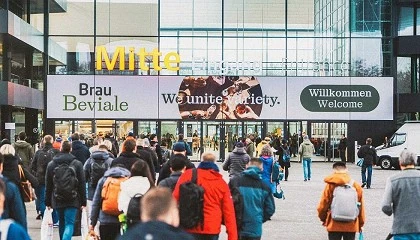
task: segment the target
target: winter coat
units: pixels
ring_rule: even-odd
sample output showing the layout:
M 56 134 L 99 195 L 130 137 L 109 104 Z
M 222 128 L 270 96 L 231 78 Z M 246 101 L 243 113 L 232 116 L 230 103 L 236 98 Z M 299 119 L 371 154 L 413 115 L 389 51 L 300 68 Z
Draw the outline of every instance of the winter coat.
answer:
M 139 155 L 135 153 L 131 152 L 122 152 L 119 157 L 118 157 L 112 161 L 111 168 L 115 166 L 120 166 L 125 168 L 129 171 L 130 171 L 132 166 L 136 161 L 141 160 Z
M 419 220 L 420 216 L 419 206 L 418 204 L 420 200 L 420 172 L 413 168 L 408 168 L 388 178 L 386 184 L 385 191 L 382 203 L 382 211 L 389 216 L 394 215 L 393 217 L 392 234 L 399 234 L 420 233 L 420 224 Z
M 262 223 L 270 219 L 270 217 L 275 213 L 275 205 L 273 196 L 271 193 L 271 189 L 263 183 L 260 176 L 261 171 L 258 167 L 252 166 L 244 171 L 240 177 L 234 178 L 229 182 L 230 189 L 237 187 L 242 195 L 244 204 L 243 215 L 243 220 L 242 227 L 238 227 L 242 231 L 238 234 L 242 237 L 256 238 L 262 236 Z
M 149 148 L 145 147 L 146 148 L 140 148 L 143 150 L 149 152 L 150 155 L 152 160 L 153 166 L 153 173 L 157 168 L 158 170 L 159 165 L 159 161 L 158 158 L 156 151 L 153 150 Z M 155 173 L 153 174 L 152 175 L 152 176 L 156 174 Z
M 157 221 L 151 221 L 143 223 L 139 223 L 130 228 L 124 235 L 120 237 L 120 240 L 144 239 L 148 239 L 148 237 L 151 239 L 183 240 L 194 240 L 194 237 L 180 229 L 166 223 Z
M 151 153 L 148 151 L 138 147 L 136 152 L 142 160 L 146 161 L 146 162 L 148 166 L 153 180 L 156 181 L 156 175 L 154 166 L 152 158 L 152 153 Z
M 161 187 L 165 187 L 169 188 L 173 192 L 177 183 L 179 179 L 182 174 L 182 172 L 178 171 L 179 172 L 174 172 L 167 178 L 166 178 L 160 182 L 159 182 L 158 186 Z
M 254 142 L 250 142 L 246 147 L 246 152 L 250 157 L 254 157 L 255 151 L 255 146 Z
M 111 158 L 108 152 L 100 151 L 96 151 L 92 153 L 90 158 L 86 161 L 83 167 L 84 172 L 86 181 L 88 184 L 88 194 L 87 198 L 88 200 L 92 200 L 95 192 L 96 186 L 92 185 L 91 177 L 92 165 L 93 161 L 97 160 L 98 161 L 104 161 L 105 165 L 107 165 L 109 169 L 112 164 L 113 158 Z
M 91 215 L 90 214 L 91 225 L 96 226 L 98 219 L 101 224 L 110 224 L 119 223 L 118 216 L 111 215 L 107 214 L 102 211 L 102 201 L 103 203 L 102 194 L 102 189 L 104 184 L 108 177 L 130 177 L 130 172 L 123 167 L 113 167 L 106 171 L 103 178 L 99 181 L 93 197 Z
M 235 147 L 231 154 L 230 153 L 228 157 L 223 164 L 223 170 L 228 171 L 229 171 L 229 176 L 230 178 L 238 176 L 240 176 L 243 171 L 245 170 L 246 166 L 246 164 L 250 161 L 250 157 L 246 152 L 244 147 Z
M 79 160 L 82 164 L 83 165 L 90 156 L 91 154 L 89 150 L 83 142 L 79 140 L 74 140 L 76 141 L 72 141 L 72 149 L 71 154 L 75 156 L 77 160 Z
M 34 188 L 38 187 L 39 183 L 36 177 L 30 173 L 30 171 L 26 168 L 22 166 L 20 160 L 18 156 L 6 155 L 4 157 L 3 170 L 2 174 L 15 184 L 20 190 L 20 184 L 21 182 L 19 169 L 19 165 L 21 166 L 24 173 L 25 177 L 31 184 Z
M 373 165 L 376 161 L 377 156 L 376 151 L 376 150 L 373 146 L 369 145 L 363 145 L 359 150 L 357 154 L 359 158 L 363 158 L 364 159 L 363 164 L 365 166 L 369 166 Z
M 30 165 L 34 155 L 33 149 L 30 143 L 29 143 L 25 141 L 19 140 L 12 144 L 15 149 L 17 157 L 18 155 L 22 160 L 23 166 L 25 166 L 28 170 L 30 167 Z
M 128 206 L 131 199 L 133 197 L 137 194 L 141 194 L 143 195 L 152 187 L 147 177 L 139 176 L 134 176 L 121 183 L 121 191 L 119 195 L 118 202 L 118 206 L 119 210 L 125 212 L 123 213 L 127 213 Z
M 34 156 L 34 158 L 31 164 L 31 169 L 32 173 L 36 176 L 39 183 L 40 184 L 44 185 L 45 183 L 45 177 L 46 171 L 48 164 L 59 151 L 53 148 L 52 144 L 50 143 L 46 143 L 44 147 L 36 152 Z
M 7 232 L 6 240 L 17 240 L 15 239 L 24 240 L 30 240 L 30 238 L 26 229 L 25 229 L 20 225 L 16 222 L 12 221 L 10 225 Z M 0 219 L 1 224 L 3 224 L 3 221 L 6 221 L 6 219 Z
M 283 162 L 283 158 L 284 152 L 285 150 L 289 152 L 289 157 L 291 153 L 290 148 L 288 145 L 284 144 L 280 146 L 277 152 L 277 153 L 279 156 L 278 161 L 279 165 L 283 168 L 286 167 L 290 167 L 291 165 L 290 166 L 290 161 L 285 162 L 284 160 Z
M 302 159 L 307 159 L 312 158 L 313 154 L 315 151 L 313 144 L 311 143 L 309 139 L 305 139 L 301 144 L 299 147 L 299 154 L 301 154 Z
M 268 144 L 268 142 L 264 140 L 263 140 L 259 143 L 258 144 L 256 148 L 258 156 L 259 155 L 261 154 L 262 149 L 264 145 Z
M 171 174 L 170 166 L 172 158 L 176 155 L 174 154 L 172 154 L 170 160 L 169 160 L 164 164 L 163 165 L 159 173 L 159 175 L 157 183 L 158 184 L 163 180 L 169 177 Z M 187 157 L 186 161 L 187 161 L 186 165 L 186 169 L 187 169 L 195 168 L 195 166 Z
M 228 240 L 236 240 L 238 236 L 237 231 L 234 207 L 229 187 L 223 179 L 222 175 L 218 172 L 217 165 L 211 162 L 201 162 L 197 169 L 197 184 L 204 188 L 204 226 L 202 230 L 201 226 L 185 230 L 190 233 L 207 234 L 219 234 L 221 230 L 221 225 L 224 221 L 228 235 Z M 192 175 L 192 170 L 186 170 L 180 177 L 173 193 L 173 195 L 178 202 L 180 198 L 179 189 L 181 184 L 185 182 L 191 181 Z
M 336 186 L 344 185 L 350 182 L 351 178 L 348 173 L 344 172 L 345 173 L 334 173 L 326 177 L 324 180 L 326 183 L 321 199 L 317 208 L 319 218 L 323 224 L 327 229 L 328 232 L 358 232 L 363 226 L 365 222 L 364 202 L 363 197 L 363 191 L 360 185 L 356 181 L 353 185 L 357 191 L 358 197 L 358 202 L 361 202 L 359 216 L 354 221 L 348 222 L 341 222 L 333 220 L 331 214 L 330 207 L 333 197 L 333 193 Z
M 45 181 L 46 189 L 45 202 L 46 206 L 51 206 L 54 208 L 63 208 L 72 207 L 79 208 L 82 206 L 86 206 L 86 189 L 85 178 L 83 170 L 83 166 L 81 162 L 76 159 L 72 154 L 68 153 L 64 153 L 60 152 L 55 156 L 52 161 L 48 164 L 46 174 L 46 183 Z M 65 163 L 75 167 L 76 172 L 76 176 L 78 180 L 78 185 L 77 190 L 78 194 L 75 200 L 71 202 L 65 202 L 57 201 L 53 194 L 54 184 L 53 180 L 54 176 L 54 171 L 59 165 Z
M 26 211 L 19 189 L 16 184 L 15 184 L 6 177 L 0 174 L 0 178 L 5 182 L 6 188 L 4 206 L 3 214 L 1 216 L 2 220 L 3 219 L 11 218 L 22 226 L 27 230 L 27 224 Z
M 265 183 L 273 190 L 273 186 L 274 184 L 272 181 L 271 174 L 272 176 L 273 161 L 274 161 L 272 156 L 263 156 L 259 158 L 262 160 L 263 164 L 262 180 Z

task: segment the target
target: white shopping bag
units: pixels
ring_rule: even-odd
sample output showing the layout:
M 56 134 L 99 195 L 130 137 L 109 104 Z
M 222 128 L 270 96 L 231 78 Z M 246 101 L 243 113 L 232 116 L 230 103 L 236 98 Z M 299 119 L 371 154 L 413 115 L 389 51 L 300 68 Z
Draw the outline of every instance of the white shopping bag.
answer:
M 46 209 L 44 212 L 43 219 L 41 225 L 41 240 L 52 240 L 53 238 L 53 222 L 52 215 L 53 209 Z
M 84 207 L 81 213 L 81 235 L 83 240 L 88 239 L 89 231 L 88 222 L 87 211 Z

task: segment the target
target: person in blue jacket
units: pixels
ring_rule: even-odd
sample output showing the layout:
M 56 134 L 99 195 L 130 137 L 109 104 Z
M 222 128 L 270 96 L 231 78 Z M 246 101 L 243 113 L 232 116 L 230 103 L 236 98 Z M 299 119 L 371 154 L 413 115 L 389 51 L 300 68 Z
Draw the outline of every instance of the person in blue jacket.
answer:
M 240 229 L 239 234 L 240 240 L 261 239 L 262 233 L 262 224 L 271 218 L 275 211 L 275 205 L 273 196 L 270 187 L 262 181 L 261 176 L 263 168 L 263 163 L 261 158 L 251 158 L 250 162 L 248 163 L 247 168 L 240 177 L 232 178 L 229 184 L 232 193 L 234 192 L 233 188 L 238 188 L 243 200 L 243 213 L 241 225 L 237 227 Z
M 4 158 L 2 154 L 0 154 L 0 179 L 5 183 L 6 189 L 3 195 L 5 195 L 5 199 L 2 210 L 1 217 L 3 219 L 11 218 L 18 223 L 26 230 L 27 226 L 26 211 L 18 187 L 11 181 L 6 177 L 2 175 Z
M 21 240 L 29 240 L 30 238 L 26 230 L 12 219 L 5 219 L 1 218 L 0 221 L 0 227 L 1 239 L 12 240 L 18 239 Z M 5 197 L 6 191 L 6 185 L 4 181 L 0 179 L 0 215 L 4 214 L 3 213 L 6 196 Z M 18 201 L 16 202 L 20 202 L 22 201 Z M 3 236 L 6 235 L 5 237 Z

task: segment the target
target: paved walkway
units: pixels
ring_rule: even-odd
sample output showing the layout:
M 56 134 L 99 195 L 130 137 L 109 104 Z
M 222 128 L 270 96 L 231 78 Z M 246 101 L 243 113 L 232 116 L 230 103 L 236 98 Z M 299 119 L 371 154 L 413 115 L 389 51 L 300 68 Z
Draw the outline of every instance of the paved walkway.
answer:
M 285 239 L 286 240 L 301 240 L 305 239 L 314 240 L 324 240 L 328 238 L 325 229 L 321 224 L 317 217 L 316 207 L 318 203 L 325 184 L 323 181 L 324 177 L 331 173 L 331 169 L 332 163 L 318 161 L 313 164 L 313 174 L 311 181 L 305 182 L 303 180 L 302 168 L 300 163 L 292 162 L 292 165 L 288 182 L 282 182 L 282 186 L 285 192 L 286 199 L 282 200 L 276 199 L 276 212 L 271 221 L 264 224 L 263 229 L 263 240 Z M 385 239 L 391 227 L 392 219 L 381 212 L 380 206 L 384 189 L 386 178 L 391 175 L 397 172 L 394 170 L 385 170 L 375 167 L 373 173 L 373 179 L 372 188 L 364 191 L 366 210 L 365 240 Z M 34 204 L 27 204 L 28 216 L 29 232 L 32 239 L 40 239 L 40 220 L 35 220 L 36 215 Z M 348 164 L 351 175 L 356 181 L 360 181 L 360 168 L 352 164 Z M 223 228 L 219 238 L 222 240 L 228 239 Z M 55 227 L 55 235 L 54 239 L 58 239 L 58 229 Z M 227 172 L 221 171 L 225 179 L 228 180 Z

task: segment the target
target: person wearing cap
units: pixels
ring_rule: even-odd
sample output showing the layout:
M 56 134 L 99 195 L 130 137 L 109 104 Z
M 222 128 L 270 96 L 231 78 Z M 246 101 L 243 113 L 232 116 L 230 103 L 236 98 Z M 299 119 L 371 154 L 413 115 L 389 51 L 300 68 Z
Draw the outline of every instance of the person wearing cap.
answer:
M 304 181 L 310 180 L 311 178 L 311 160 L 312 156 L 315 152 L 315 149 L 313 145 L 310 141 L 308 135 L 304 135 L 303 139 L 304 139 L 302 143 L 300 144 L 299 149 L 299 153 L 302 157 L 303 170 L 304 176 Z
M 229 176 L 231 179 L 235 177 L 239 177 L 241 174 L 246 168 L 246 166 L 250 159 L 250 157 L 246 152 L 244 144 L 241 142 L 237 142 L 234 149 L 229 155 L 223 164 L 223 170 L 228 171 L 229 171 Z
M 169 160 L 165 163 L 163 164 L 161 169 L 160 170 L 158 179 L 157 184 L 158 184 L 163 180 L 167 178 L 171 175 L 171 167 L 172 159 L 177 155 L 181 155 L 185 156 L 186 165 L 186 169 L 196 168 L 195 167 L 195 165 L 186 157 L 187 153 L 186 144 L 182 142 L 177 142 L 173 145 L 172 149 L 172 153 Z

